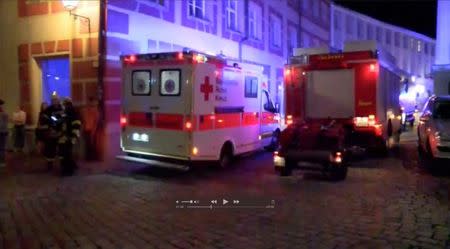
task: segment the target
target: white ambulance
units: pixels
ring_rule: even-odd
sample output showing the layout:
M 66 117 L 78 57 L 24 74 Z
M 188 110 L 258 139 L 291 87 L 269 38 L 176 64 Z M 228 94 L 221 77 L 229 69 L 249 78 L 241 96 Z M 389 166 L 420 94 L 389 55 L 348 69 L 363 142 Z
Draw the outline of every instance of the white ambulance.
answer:
M 229 165 L 234 156 L 257 150 L 278 142 L 280 116 L 269 94 L 267 80 L 264 76 L 262 67 L 254 65 L 247 65 L 226 60 L 221 57 L 208 55 L 192 51 L 121 56 L 123 72 L 122 77 L 122 102 L 120 122 L 121 128 L 121 150 L 127 154 L 119 158 L 163 167 L 187 169 L 194 161 L 216 161 L 221 168 Z

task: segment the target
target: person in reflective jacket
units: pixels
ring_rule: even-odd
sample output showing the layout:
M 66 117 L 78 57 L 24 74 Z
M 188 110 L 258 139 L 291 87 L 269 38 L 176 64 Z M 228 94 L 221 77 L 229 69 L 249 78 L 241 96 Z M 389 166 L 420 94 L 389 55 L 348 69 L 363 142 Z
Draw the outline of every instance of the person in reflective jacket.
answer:
M 81 121 L 77 112 L 74 108 L 71 100 L 66 98 L 63 102 L 64 108 L 64 114 L 62 124 L 62 132 L 59 138 L 58 142 L 58 146 L 59 156 L 61 160 L 60 162 L 62 175 L 65 176 L 73 175 L 77 167 L 76 163 L 73 157 L 73 147 L 77 142 L 80 136 Z
M 60 99 L 57 94 L 53 94 L 51 98 L 51 105 L 44 110 L 43 117 L 41 125 L 47 129 L 47 132 L 45 133 L 44 150 L 43 154 L 47 161 L 48 170 L 51 170 L 57 155 L 58 139 L 61 135 L 63 113 L 63 109 L 61 104 Z

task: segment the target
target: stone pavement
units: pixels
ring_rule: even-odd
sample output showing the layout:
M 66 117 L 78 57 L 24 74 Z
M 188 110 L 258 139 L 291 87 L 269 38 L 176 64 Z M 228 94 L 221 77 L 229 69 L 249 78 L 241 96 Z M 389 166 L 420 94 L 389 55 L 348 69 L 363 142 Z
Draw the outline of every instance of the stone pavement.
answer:
M 446 174 L 435 176 L 420 168 L 414 141 L 403 144 L 398 154 L 387 158 L 366 159 L 352 163 L 347 180 L 342 182 L 330 182 L 313 173 L 296 172 L 292 177 L 279 177 L 272 170 L 269 154 L 260 153 L 239 161 L 236 166 L 225 170 L 198 169 L 187 173 L 177 173 L 151 169 L 114 161 L 102 164 L 84 164 L 78 176 L 63 178 L 43 172 L 37 160 L 28 161 L 22 165 L 17 164 L 0 174 L 0 248 L 211 248 L 355 248 L 450 248 L 450 208 L 449 195 L 450 177 Z M 175 209 L 175 201 L 182 199 L 196 199 L 207 200 L 220 198 L 271 200 L 276 200 L 275 209 Z

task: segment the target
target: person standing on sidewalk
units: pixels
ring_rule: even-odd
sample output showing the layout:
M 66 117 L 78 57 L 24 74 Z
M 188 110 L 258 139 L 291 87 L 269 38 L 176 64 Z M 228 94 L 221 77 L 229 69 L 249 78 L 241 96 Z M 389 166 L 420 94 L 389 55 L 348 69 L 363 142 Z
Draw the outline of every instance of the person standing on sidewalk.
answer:
M 5 167 L 6 163 L 6 142 L 8 134 L 8 115 L 5 111 L 4 113 L 3 106 L 4 102 L 1 98 L 0 101 L 0 168 Z
M 14 145 L 15 151 L 20 152 L 22 152 L 25 144 L 25 134 L 26 114 L 24 110 L 23 112 L 23 108 L 21 105 L 18 110 L 14 112 L 12 118 L 14 126 Z
M 61 135 L 62 130 L 63 116 L 63 108 L 60 101 L 59 97 L 55 94 L 51 97 L 51 105 L 44 111 L 45 119 L 44 125 L 48 125 L 48 131 L 46 135 L 44 147 L 44 156 L 47 162 L 47 167 L 49 171 L 53 168 L 53 165 L 57 155 L 58 144 L 58 140 Z
M 77 142 L 80 136 L 81 120 L 80 122 L 79 116 L 75 109 L 71 100 L 67 98 L 63 101 L 64 109 L 64 114 L 62 126 L 62 132 L 60 137 L 58 141 L 58 151 L 61 161 L 60 165 L 61 165 L 62 176 L 69 176 L 74 174 L 76 169 L 77 169 L 77 165 L 73 157 L 73 147 Z
M 81 114 L 81 119 L 83 124 L 82 129 L 84 141 L 85 141 L 84 146 L 85 155 L 86 159 L 90 161 L 97 159 L 97 151 L 95 141 L 99 119 L 99 113 L 97 104 L 94 98 L 90 96 L 88 104 L 82 111 Z
M 45 115 L 45 111 L 48 107 L 48 104 L 44 101 L 41 105 L 40 111 L 38 117 L 38 123 L 36 128 L 35 133 L 36 142 L 39 154 L 42 154 L 46 138 L 46 135 L 48 131 L 49 127 L 46 119 L 49 118 Z

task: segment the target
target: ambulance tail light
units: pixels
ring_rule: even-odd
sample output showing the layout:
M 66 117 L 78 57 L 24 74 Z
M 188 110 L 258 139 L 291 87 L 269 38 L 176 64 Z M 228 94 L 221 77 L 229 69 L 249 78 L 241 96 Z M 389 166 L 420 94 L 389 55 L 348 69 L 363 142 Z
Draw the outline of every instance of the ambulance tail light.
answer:
M 128 63 L 132 63 L 136 62 L 137 58 L 135 55 L 129 55 L 131 56 L 126 56 L 124 59 L 124 61 Z
M 128 122 L 128 120 L 126 116 L 125 115 L 121 115 L 120 120 L 120 127 L 123 129 L 127 126 Z
M 292 115 L 287 115 L 286 120 L 286 125 L 290 125 L 293 124 L 293 119 Z
M 182 52 L 178 52 L 177 55 L 177 59 L 179 60 L 183 60 L 184 58 L 184 56 Z

